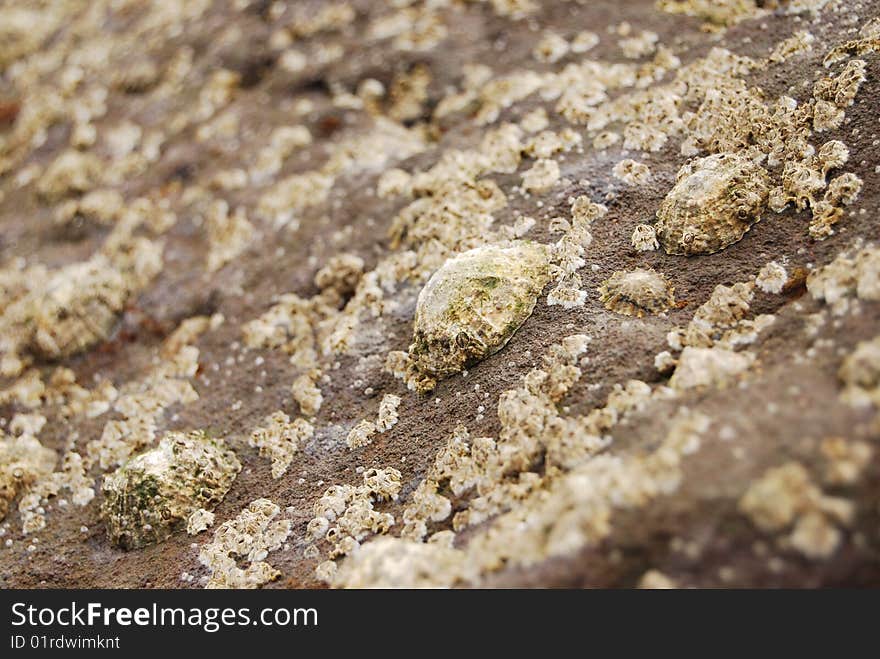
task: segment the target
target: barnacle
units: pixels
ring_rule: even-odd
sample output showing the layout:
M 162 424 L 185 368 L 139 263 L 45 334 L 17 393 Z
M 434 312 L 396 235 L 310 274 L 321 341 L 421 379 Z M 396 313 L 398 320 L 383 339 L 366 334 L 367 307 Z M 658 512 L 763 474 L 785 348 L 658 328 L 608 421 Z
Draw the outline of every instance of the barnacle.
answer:
M 532 167 L 523 174 L 522 181 L 522 188 L 528 192 L 545 192 L 554 186 L 558 181 L 560 177 L 560 169 L 556 161 L 548 159 L 538 159 Z
M 639 581 L 638 587 L 641 589 L 656 589 L 660 590 L 671 589 L 675 589 L 679 587 L 675 581 L 665 574 L 657 570 L 649 570 L 643 574 Z
M 657 33 L 650 31 L 642 31 L 635 35 L 627 37 L 618 41 L 618 44 L 623 52 L 624 56 L 630 59 L 637 59 L 651 55 L 656 51 L 659 38 Z
M 674 288 L 663 274 L 650 269 L 639 268 L 631 271 L 617 271 L 599 286 L 600 298 L 607 309 L 626 315 L 641 317 L 647 313 L 660 313 L 666 311 L 675 304 L 673 292 Z
M 378 197 L 384 199 L 408 193 L 410 192 L 412 176 L 404 170 L 396 168 L 392 168 L 385 171 L 378 179 L 376 192 Z
M 351 450 L 366 446 L 372 443 L 372 436 L 376 433 L 377 429 L 376 424 L 369 420 L 363 419 L 353 427 L 347 436 L 346 443 Z
M 631 159 L 624 159 L 615 165 L 612 169 L 612 175 L 623 182 L 632 185 L 645 185 L 651 180 L 651 172 L 647 165 Z
M 739 510 L 744 514 L 760 529 L 766 532 L 777 532 L 792 529 L 788 540 L 794 548 L 809 558 L 815 559 L 828 558 L 840 544 L 841 534 L 835 523 L 846 524 L 851 520 L 854 512 L 852 504 L 846 500 L 825 495 L 813 481 L 804 466 L 797 462 L 791 462 L 768 470 L 750 485 L 739 501 Z
M 425 585 L 440 586 L 476 582 L 480 575 L 506 565 L 529 565 L 600 542 L 612 531 L 611 519 L 616 508 L 640 508 L 657 497 L 674 492 L 681 481 L 682 457 L 699 449 L 701 436 L 709 427 L 709 418 L 697 413 L 678 413 L 658 449 L 642 457 L 600 455 L 587 459 L 593 452 L 585 451 L 571 469 L 546 479 L 528 471 L 527 447 L 540 450 L 545 400 L 511 413 L 509 436 L 498 442 L 474 441 L 470 451 L 477 449 L 478 471 L 469 478 L 478 478 L 484 495 L 469 500 L 468 508 L 455 516 L 454 525 L 469 527 L 494 515 L 493 523 L 475 529 L 470 541 L 460 549 L 450 547 L 440 539 L 423 543 L 417 539 L 372 538 L 346 558 L 334 575 L 328 574 L 334 587 L 375 587 L 412 584 L 414 580 Z M 450 464 L 450 472 L 471 472 L 466 459 L 460 465 Z M 520 472 L 520 481 L 497 482 L 504 474 Z M 614 417 L 606 428 L 616 423 L 617 413 L 609 401 L 610 410 L 601 410 Z M 572 428 L 572 437 L 578 437 L 579 427 Z M 536 418 L 530 413 L 540 410 L 543 417 Z
M 571 47 L 566 39 L 555 33 L 551 32 L 547 32 L 543 36 L 534 49 L 532 54 L 535 59 L 542 62 L 554 63 L 565 57 Z
M 89 261 L 65 267 L 57 272 L 47 283 L 43 294 L 34 301 L 33 336 L 30 348 L 38 354 L 50 358 L 64 357 L 81 351 L 106 337 L 113 326 L 129 295 L 129 289 L 123 276 L 101 256 L 97 256 Z
M 827 462 L 826 472 L 824 478 L 825 482 L 832 485 L 852 485 L 857 483 L 861 478 L 865 469 L 870 465 L 875 451 L 869 443 L 861 441 L 851 441 L 841 437 L 828 437 L 821 442 L 820 451 Z
M 242 208 L 238 208 L 230 214 L 228 203 L 222 200 L 218 200 L 211 204 L 207 214 L 207 226 L 209 249 L 206 267 L 209 273 L 213 273 L 240 255 L 248 246 L 254 237 L 255 229 L 246 217 Z
M 567 128 L 559 133 L 547 130 L 543 131 L 527 140 L 523 153 L 541 159 L 545 159 L 564 151 L 568 151 L 581 142 L 582 138 L 576 133 Z M 529 189 L 541 190 L 545 187 L 526 182 L 525 187 Z M 530 176 L 539 171 L 536 167 L 529 171 Z M 549 164 L 547 172 L 553 172 L 553 164 Z M 555 163 L 551 160 L 544 161 L 542 160 L 538 162 Z M 534 182 L 538 179 L 530 179 Z
M 776 63 L 781 63 L 794 56 L 804 52 L 808 52 L 812 50 L 812 45 L 815 41 L 815 37 L 810 33 L 806 31 L 798 31 L 788 38 L 776 45 L 769 56 L 770 61 Z
M 878 35 L 876 25 L 876 19 L 874 19 L 873 24 L 865 27 L 873 27 L 870 33 L 866 35 L 864 27 L 861 32 L 862 38 L 846 42 L 835 47 L 829 51 L 823 61 L 823 64 L 828 67 L 851 56 L 857 56 L 861 57 L 867 55 L 872 54 L 880 49 L 880 38 Z
M 68 451 L 61 462 L 61 469 L 41 477 L 29 487 L 19 503 L 18 507 L 22 523 L 22 533 L 27 534 L 41 530 L 46 526 L 45 510 L 43 504 L 47 499 L 58 496 L 64 489 L 70 492 L 73 503 L 82 506 L 86 505 L 95 497 L 94 480 L 86 474 L 84 462 L 80 454 L 74 451 Z
M 848 161 L 850 153 L 849 150 L 843 142 L 836 140 L 832 140 L 822 145 L 817 154 L 818 159 L 822 166 L 822 173 L 826 177 L 832 169 L 837 169 L 843 166 Z
M 433 543 L 416 543 L 393 537 L 379 537 L 360 548 L 355 561 L 345 561 L 338 571 L 335 563 L 329 562 L 333 568 L 323 570 L 319 576 L 332 584 L 349 588 L 422 588 L 441 587 L 446 585 L 446 575 L 460 571 L 466 557 L 459 551 Z
M 206 585 L 208 589 L 227 588 L 256 588 L 278 577 L 280 572 L 264 561 L 268 553 L 281 547 L 291 533 L 291 520 L 277 518 L 280 512 L 279 506 L 268 499 L 261 498 L 253 501 L 236 517 L 223 523 L 215 532 L 213 540 L 202 548 L 198 557 L 200 562 L 210 570 L 210 577 Z M 239 562 L 248 562 L 247 567 L 239 567 Z
M 135 452 L 151 444 L 155 438 L 158 417 L 162 415 L 165 408 L 173 403 L 186 404 L 198 399 L 198 394 L 187 379 L 195 374 L 198 364 L 198 349 L 187 343 L 195 340 L 200 332 L 208 329 L 210 322 L 204 323 L 198 317 L 186 320 L 167 340 L 162 351 L 165 359 L 145 375 L 141 381 L 127 383 L 123 395 L 117 397 L 117 392 L 111 389 L 108 393 L 115 399 L 113 408 L 124 417 L 107 421 L 99 438 L 93 439 L 86 444 L 87 457 L 91 463 L 98 463 L 103 468 L 121 465 Z
M 4 519 L 12 501 L 19 492 L 53 471 L 57 457 L 55 452 L 43 446 L 32 433 L 24 433 L 19 436 L 0 435 L 0 522 Z
M 871 405 L 880 406 L 880 335 L 871 340 L 860 342 L 852 352 L 844 360 L 837 374 L 845 386 L 841 396 L 844 401 L 853 406 L 864 406 Z
M 823 300 L 829 305 L 835 315 L 841 315 L 849 309 L 851 298 L 856 297 L 861 300 L 880 301 L 880 249 L 874 246 L 867 246 L 855 252 L 843 252 L 827 265 L 810 273 L 806 281 L 807 288 L 814 299 Z
M 636 226 L 631 237 L 631 245 L 638 251 L 651 251 L 656 250 L 659 246 L 656 234 L 656 230 L 652 225 L 641 224 Z
M 539 294 L 548 280 L 548 250 L 544 246 L 527 242 L 519 242 L 505 246 L 497 245 L 477 248 L 450 259 L 431 277 L 419 295 L 415 316 L 413 341 L 409 349 L 410 356 L 419 371 L 436 378 L 446 377 L 500 350 L 531 314 Z
M 660 10 L 673 14 L 681 14 L 698 17 L 713 26 L 726 27 L 760 14 L 759 3 L 754 0 L 657 0 L 656 5 Z
M 661 245 L 668 254 L 711 254 L 739 241 L 755 222 L 759 221 L 768 201 L 769 177 L 763 168 L 742 155 L 723 153 L 696 160 L 684 166 L 678 174 L 677 183 L 663 201 L 657 214 L 658 221 L 655 228 Z
M 316 385 L 316 380 L 320 373 L 316 368 L 311 371 L 301 375 L 296 378 L 291 388 L 291 392 L 294 399 L 299 405 L 301 413 L 306 416 L 312 417 L 316 415 L 320 409 L 323 402 L 323 395 L 321 389 Z
M 38 49 L 40 45 L 56 28 L 65 13 L 45 8 L 18 6 L 9 4 L 0 9 L 0 66 L 0 70 L 4 69 L 13 62 L 30 54 Z
M 722 348 L 700 348 L 688 346 L 684 348 L 675 371 L 670 381 L 671 385 L 678 389 L 686 389 L 701 386 L 723 386 L 739 374 L 747 370 L 754 361 L 754 355 L 743 352 L 735 352 Z
M 571 41 L 571 51 L 580 54 L 588 51 L 597 45 L 600 40 L 596 33 L 589 31 L 581 31 L 574 36 Z
M 844 207 L 852 204 L 857 198 L 861 191 L 863 181 L 853 173 L 845 173 L 831 180 L 822 199 L 812 204 L 812 215 L 809 228 L 810 236 L 817 240 L 826 238 L 834 233 L 833 226 L 841 220 L 844 214 Z
M 397 423 L 399 419 L 398 412 L 398 408 L 401 402 L 401 398 L 393 394 L 385 394 L 380 403 L 376 426 L 378 432 L 384 432 L 394 427 Z
M 354 292 L 362 276 L 364 268 L 364 260 L 357 256 L 352 254 L 341 254 L 333 257 L 317 272 L 314 280 L 317 287 L 328 294 L 331 303 L 337 305 L 351 296 Z
M 669 345 L 675 350 L 681 350 L 686 346 L 705 348 L 715 347 L 733 349 L 745 344 L 753 343 L 760 332 L 774 321 L 774 315 L 760 315 L 752 319 L 746 319 L 754 293 L 755 284 L 751 282 L 738 282 L 732 286 L 718 285 L 713 291 L 709 299 L 697 309 L 691 321 L 685 329 L 672 330 L 667 337 Z
M 818 132 L 822 132 L 839 128 L 842 124 L 845 118 L 845 111 L 837 106 L 832 102 L 820 99 L 816 101 L 813 110 L 813 127 Z
M 252 432 L 249 441 L 251 446 L 259 448 L 260 454 L 270 458 L 272 462 L 272 477 L 276 479 L 281 477 L 285 473 L 291 462 L 295 453 L 300 450 L 303 444 L 311 438 L 314 432 L 313 426 L 306 420 L 298 418 L 291 422 L 288 416 L 282 411 L 277 411 L 264 419 L 263 424 Z
M 558 305 L 568 309 L 584 306 L 587 296 L 587 292 L 580 289 L 582 283 L 580 277 L 575 274 L 564 279 L 554 288 L 547 295 L 547 306 L 553 306 Z
M 782 292 L 788 280 L 788 274 L 785 267 L 775 261 L 771 261 L 761 268 L 755 280 L 756 285 L 764 292 L 777 294 Z
M 598 219 L 600 219 L 606 215 L 607 209 L 604 205 L 595 203 L 587 195 L 582 195 L 571 200 L 571 211 L 573 220 L 579 221 L 588 226 Z
M 522 129 L 531 133 L 538 133 L 546 129 L 549 125 L 549 121 L 546 110 L 542 107 L 539 107 L 525 115 L 522 119 L 519 124 Z
M 375 510 L 374 504 L 397 499 L 402 485 L 400 472 L 392 467 L 379 469 L 371 468 L 363 472 L 363 485 L 356 487 L 349 485 L 338 485 L 329 487 L 315 504 L 313 509 L 315 517 L 308 524 L 307 533 L 308 539 L 317 539 L 322 535 L 334 545 L 330 555 L 331 559 L 349 554 L 359 547 L 359 543 L 371 533 L 385 533 L 396 523 L 393 515 Z
M 127 549 L 134 549 L 164 540 L 172 534 L 178 524 L 200 508 L 210 509 L 223 499 L 242 466 L 234 452 L 226 448 L 222 440 L 210 438 L 201 430 L 186 434 L 171 431 L 163 437 L 156 448 L 137 455 L 104 479 L 102 490 L 105 498 L 102 510 L 111 543 Z
M 832 103 L 841 109 L 851 106 L 861 86 L 866 80 L 867 63 L 863 60 L 850 60 L 836 77 L 823 77 L 815 83 L 813 91 L 816 99 Z
M 864 562 L 880 398 L 880 340 L 872 326 L 880 296 L 880 249 L 869 244 L 877 146 L 870 124 L 880 30 L 876 3 L 835 0 L 650 0 L 624 22 L 598 3 L 537 0 L 260 2 L 145 3 L 20 0 L 0 7 L 0 256 L 0 376 L 0 439 L 0 514 L 16 504 L 14 519 L 0 525 L 0 582 L 19 587 L 39 578 L 125 585 L 198 579 L 209 587 L 257 587 L 284 574 L 283 586 L 313 586 L 313 575 L 335 587 L 543 584 L 563 567 L 562 578 L 663 587 L 809 578 L 820 585 L 848 559 Z M 72 510 L 93 501 L 95 478 L 107 474 L 104 528 L 126 548 L 176 533 L 146 575 L 135 555 L 101 576 L 101 550 L 70 574 L 52 569 L 53 550 L 86 540 L 96 510 Z M 208 417 L 253 463 L 233 502 L 216 503 L 240 467 L 221 443 L 163 432 Z M 731 538 L 692 534 L 732 508 L 702 505 L 741 494 L 758 477 L 739 506 L 768 536 L 755 541 L 743 524 L 709 524 Z M 738 241 L 766 207 L 785 214 L 724 256 L 685 262 L 666 254 L 710 254 Z M 812 570 L 800 559 L 778 573 L 791 551 L 825 559 L 839 547 L 856 508 L 859 525 L 833 565 Z M 431 399 L 404 396 L 382 367 L 420 393 L 499 349 L 504 351 L 445 383 Z M 669 553 L 626 551 L 671 531 Z M 760 473 L 793 450 L 808 463 Z M 812 481 L 820 476 L 853 501 L 828 497 Z M 772 442 L 753 442 L 755 428 L 770 436 L 788 421 L 795 424 Z M 694 562 L 704 549 L 712 559 L 682 573 L 676 553 Z M 168 442 L 191 442 L 186 460 L 166 450 Z M 34 538 L 56 512 L 65 523 Z M 300 504 L 316 490 L 311 522 Z M 487 42 L 459 49 L 473 30 Z M 548 306 L 528 320 L 539 296 Z M 687 465 L 706 435 L 704 455 Z M 682 280 L 688 300 L 672 296 Z M 158 287 L 144 289 L 165 265 Z
M 72 194 L 86 192 L 93 188 L 99 179 L 102 169 L 100 160 L 92 154 L 70 150 L 61 154 L 49 167 L 39 182 L 37 188 L 39 195 L 49 201 L 56 201 Z
M 192 512 L 186 520 L 186 530 L 189 535 L 196 535 L 201 532 L 206 530 L 214 523 L 215 517 L 214 513 L 203 508 L 199 508 Z

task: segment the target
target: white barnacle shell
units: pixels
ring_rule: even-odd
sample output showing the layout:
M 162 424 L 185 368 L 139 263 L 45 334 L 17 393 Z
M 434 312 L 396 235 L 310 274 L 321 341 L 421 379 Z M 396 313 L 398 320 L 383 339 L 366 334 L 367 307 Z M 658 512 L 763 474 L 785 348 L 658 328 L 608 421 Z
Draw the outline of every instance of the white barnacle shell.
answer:
M 657 249 L 659 245 L 657 240 L 655 228 L 651 225 L 641 224 L 635 227 L 631 237 L 631 245 L 638 251 L 652 251 Z
M 438 379 L 452 374 L 500 350 L 531 314 L 538 296 L 549 279 L 549 249 L 543 245 L 524 241 L 476 248 L 449 259 L 429 280 L 419 295 L 415 316 L 413 341 L 408 351 L 415 367 L 424 374 Z
M 770 183 L 767 171 L 745 156 L 729 153 L 722 153 L 699 159 L 687 164 L 680 170 L 676 184 L 663 201 L 657 214 L 656 234 L 666 253 L 689 255 L 715 253 L 740 240 L 753 224 L 759 221 L 768 201 Z

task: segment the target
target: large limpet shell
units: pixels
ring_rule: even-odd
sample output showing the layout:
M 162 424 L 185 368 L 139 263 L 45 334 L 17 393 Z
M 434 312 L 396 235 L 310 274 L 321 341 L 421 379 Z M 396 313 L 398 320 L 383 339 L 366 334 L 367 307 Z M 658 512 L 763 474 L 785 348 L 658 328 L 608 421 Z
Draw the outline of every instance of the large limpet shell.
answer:
M 221 440 L 210 438 L 202 430 L 189 433 L 169 432 L 161 440 L 158 446 L 134 457 L 105 478 L 102 488 L 105 499 L 102 509 L 110 541 L 126 549 L 135 549 L 164 540 L 195 510 L 212 508 L 223 499 L 242 466 L 233 451 L 229 450 Z
M 767 205 L 771 180 L 765 169 L 739 154 L 722 153 L 699 159 L 685 165 L 679 172 L 677 182 L 661 204 L 657 214 L 656 233 L 662 247 L 669 254 L 695 255 L 715 253 L 740 240 L 753 224 L 759 221 Z
M 450 259 L 431 277 L 419 295 L 415 317 L 413 341 L 408 352 L 415 366 L 421 372 L 435 378 L 446 377 L 500 350 L 531 314 L 538 296 L 549 280 L 549 249 L 543 245 L 527 242 L 518 242 L 505 245 L 491 245 L 473 249 Z

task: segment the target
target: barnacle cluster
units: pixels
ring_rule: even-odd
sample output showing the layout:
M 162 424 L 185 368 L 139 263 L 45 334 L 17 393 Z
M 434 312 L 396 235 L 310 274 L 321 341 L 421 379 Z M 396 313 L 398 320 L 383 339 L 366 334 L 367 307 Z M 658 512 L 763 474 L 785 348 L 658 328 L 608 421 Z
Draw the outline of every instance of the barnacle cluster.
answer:
M 314 434 L 314 427 L 307 421 L 299 417 L 292 422 L 286 413 L 277 411 L 265 419 L 261 426 L 252 431 L 249 441 L 250 445 L 259 449 L 260 454 L 270 458 L 272 462 L 272 477 L 278 479 L 286 472 L 295 454 Z
M 57 497 L 63 492 L 69 492 L 73 503 L 79 506 L 86 506 L 95 498 L 94 481 L 86 472 L 84 460 L 80 454 L 74 451 L 68 451 L 61 460 L 60 470 L 45 474 L 30 485 L 20 500 L 18 508 L 22 521 L 22 530 L 25 535 L 44 529 L 46 525 L 45 509 L 42 504 L 51 498 Z
M 766 532 L 791 531 L 787 539 L 793 548 L 809 558 L 816 559 L 828 558 L 838 547 L 843 537 L 839 527 L 851 524 L 854 513 L 851 501 L 826 495 L 812 480 L 809 473 L 801 463 L 790 462 L 769 470 L 759 479 L 753 482 L 739 501 L 739 508 L 757 527 Z
M 839 376 L 845 386 L 842 397 L 849 404 L 857 406 L 873 405 L 880 408 L 880 337 L 876 337 L 872 340 L 859 343 L 853 352 L 846 357 L 840 367 Z
M 849 311 L 860 301 L 870 302 L 880 300 L 880 249 L 872 245 L 841 252 L 835 259 L 825 266 L 812 271 L 807 278 L 806 285 L 812 297 L 829 305 L 833 314 L 842 315 Z
M 28 353 L 36 357 L 55 359 L 75 354 L 106 338 L 112 329 L 131 292 L 125 277 L 101 254 L 87 261 L 66 266 L 53 273 L 26 273 L 32 276 L 20 283 L 23 288 L 7 289 L 14 297 L 7 297 L 5 309 L 0 320 L 4 333 L 3 344 L 5 369 L 9 375 L 20 372 Z
M 253 501 L 238 515 L 218 527 L 211 542 L 203 546 L 199 553 L 199 561 L 211 571 L 205 588 L 234 588 L 241 589 L 256 588 L 278 577 L 281 573 L 265 561 L 269 552 L 279 549 L 291 533 L 291 523 L 289 519 L 279 518 L 280 507 L 269 499 L 261 498 Z M 245 561 L 248 565 L 243 568 L 238 564 Z
M 18 436 L 3 435 L 0 439 L 0 520 L 6 517 L 11 503 L 19 492 L 53 471 L 57 458 L 56 452 L 43 446 L 33 433 L 25 432 Z
M 198 370 L 199 349 L 189 344 L 211 327 L 215 327 L 222 323 L 222 317 L 197 316 L 185 320 L 165 341 L 162 352 L 163 359 L 141 379 L 126 383 L 121 391 L 114 388 L 107 390 L 107 397 L 99 399 L 101 406 L 94 410 L 97 416 L 111 409 L 121 417 L 107 420 L 99 437 L 89 440 L 84 448 L 89 464 L 97 464 L 104 470 L 124 463 L 134 453 L 152 444 L 156 437 L 159 423 L 167 407 L 176 404 L 187 404 L 198 400 L 199 396 L 189 380 Z
M 314 516 L 307 526 L 306 536 L 309 541 L 326 540 L 331 546 L 328 560 L 332 563 L 333 559 L 349 554 L 357 549 L 361 540 L 372 534 L 384 534 L 396 523 L 392 514 L 376 510 L 375 506 L 385 501 L 398 499 L 402 485 L 400 472 L 392 467 L 368 470 L 363 471 L 363 484 L 359 486 L 339 485 L 329 487 L 313 506 Z M 325 562 L 323 570 L 335 570 Z

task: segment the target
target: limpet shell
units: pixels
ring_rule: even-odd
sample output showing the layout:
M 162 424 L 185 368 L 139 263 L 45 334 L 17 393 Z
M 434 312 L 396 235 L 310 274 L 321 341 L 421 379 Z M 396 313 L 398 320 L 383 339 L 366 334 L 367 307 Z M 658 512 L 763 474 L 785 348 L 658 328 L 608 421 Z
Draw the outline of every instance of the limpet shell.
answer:
M 413 341 L 408 352 L 415 367 L 424 374 L 437 378 L 446 377 L 500 350 L 531 314 L 538 296 L 549 280 L 549 248 L 528 241 L 476 248 L 449 259 L 429 280 L 419 295 L 415 316 Z
M 161 440 L 157 447 L 137 455 L 105 478 L 102 489 L 105 499 L 101 514 L 106 520 L 109 539 L 114 544 L 126 549 L 135 549 L 164 540 L 172 534 L 177 525 L 199 509 L 209 510 L 223 499 L 242 466 L 233 451 L 227 449 L 221 440 L 210 438 L 202 430 L 188 433 L 169 432 Z
M 760 166 L 742 155 L 723 153 L 699 159 L 687 164 L 679 171 L 676 184 L 661 204 L 657 214 L 656 233 L 662 248 L 669 254 L 691 255 L 715 253 L 740 240 L 753 224 L 759 221 L 767 205 L 770 186 L 769 174 Z
M 666 311 L 675 304 L 673 287 L 664 275 L 648 268 L 629 271 L 615 271 L 598 289 L 603 303 L 608 310 L 631 316 L 641 317 L 648 313 L 654 314 Z

